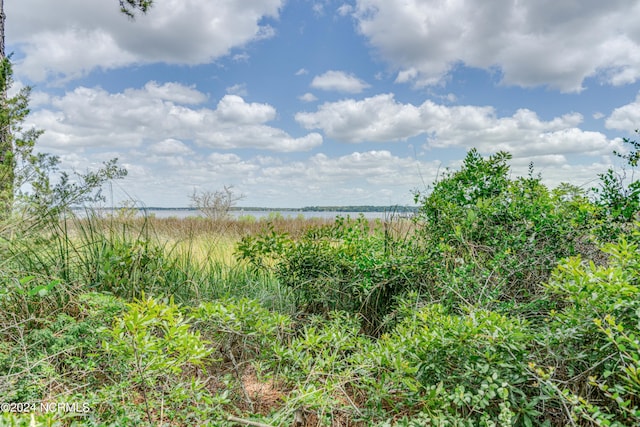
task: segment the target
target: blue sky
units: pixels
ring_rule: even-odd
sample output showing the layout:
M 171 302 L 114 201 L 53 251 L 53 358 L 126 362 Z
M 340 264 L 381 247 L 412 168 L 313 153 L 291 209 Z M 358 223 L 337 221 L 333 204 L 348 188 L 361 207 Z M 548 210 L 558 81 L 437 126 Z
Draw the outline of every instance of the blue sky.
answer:
M 245 195 L 242 206 L 297 207 L 312 205 L 411 204 L 413 189 L 425 190 L 445 167 L 458 167 L 467 150 L 475 146 L 486 156 L 501 150 L 511 151 L 513 175 L 524 175 L 531 161 L 550 187 L 565 181 L 588 188 L 597 184 L 597 174 L 618 163 L 611 155 L 640 125 L 640 0 L 483 1 L 472 0 L 156 0 L 149 13 L 132 21 L 119 14 L 117 0 L 10 0 L 5 2 L 7 51 L 14 52 L 16 86 L 33 85 L 32 108 L 29 124 L 44 130 L 38 148 L 60 156 L 65 169 L 87 170 L 114 156 L 129 170 L 129 177 L 112 185 L 113 204 L 129 197 L 147 206 L 188 206 L 191 192 L 219 189 L 226 185 Z

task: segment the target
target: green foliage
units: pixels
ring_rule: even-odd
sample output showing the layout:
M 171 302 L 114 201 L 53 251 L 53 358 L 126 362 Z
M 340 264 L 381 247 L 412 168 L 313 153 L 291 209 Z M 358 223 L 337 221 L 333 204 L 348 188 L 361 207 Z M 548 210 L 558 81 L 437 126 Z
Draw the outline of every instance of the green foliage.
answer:
M 4 57 L 0 63 L 0 91 L 3 95 L 2 104 L 0 108 L 0 189 L 0 220 L 7 220 L 13 209 L 18 208 L 29 220 L 29 226 L 40 217 L 56 216 L 61 212 L 74 205 L 104 200 L 99 190 L 109 180 L 120 179 L 127 175 L 127 171 L 117 165 L 117 159 L 108 160 L 101 168 L 83 173 L 75 172 L 71 174 L 59 170 L 60 159 L 56 156 L 35 152 L 35 144 L 38 138 L 43 132 L 34 128 L 24 129 L 24 123 L 30 112 L 29 105 L 30 87 L 23 88 L 14 96 L 6 99 L 6 91 L 13 85 L 11 61 Z
M 293 290 L 298 308 L 307 313 L 326 313 L 336 309 L 359 314 L 368 333 L 378 333 L 385 316 L 392 310 L 394 298 L 409 289 L 419 287 L 419 257 L 409 254 L 411 245 L 385 230 L 379 222 L 373 225 L 361 215 L 357 219 L 338 217 L 333 225 L 314 228 L 296 240 L 284 234 L 271 231 L 256 237 L 251 236 L 243 238 L 237 248 L 237 256 L 257 267 L 272 270 L 283 285 Z
M 112 238 L 94 242 L 92 248 L 95 252 L 89 257 L 82 259 L 83 275 L 89 286 L 121 296 L 127 299 L 132 299 L 140 296 L 146 290 L 152 290 L 158 284 L 154 282 L 163 276 L 164 268 L 164 252 L 162 248 L 143 240 L 116 239 Z
M 42 132 L 34 129 L 24 130 L 23 124 L 30 111 L 28 105 L 30 88 L 23 88 L 13 97 L 7 97 L 7 92 L 13 83 L 13 72 L 10 58 L 1 58 L 0 63 L 0 94 L 2 94 L 2 103 L 0 110 L 0 219 L 6 219 L 11 212 L 16 190 L 45 167 L 55 161 L 50 156 L 34 154 L 33 149 L 36 140 Z
M 623 143 L 631 147 L 628 153 L 623 153 L 615 151 L 613 153 L 618 157 L 626 161 L 629 166 L 633 167 L 637 167 L 640 160 L 640 142 L 633 140 L 629 138 L 623 138 Z M 640 130 L 635 130 L 635 134 L 640 134 Z
M 443 299 L 449 304 L 493 304 L 514 301 L 525 304 L 535 300 L 541 289 L 541 285 L 560 258 L 574 254 L 577 246 L 589 225 L 590 213 L 588 202 L 574 191 L 569 199 L 567 191 L 550 192 L 533 173 L 533 165 L 527 178 L 510 179 L 507 161 L 511 156 L 502 152 L 485 159 L 475 150 L 470 150 L 459 171 L 448 171 L 435 185 L 431 193 L 425 196 L 417 194 L 416 198 L 423 206 L 418 222 L 431 263 L 430 268 L 435 279 L 432 294 L 434 299 Z
M 164 247 L 150 242 L 150 232 L 144 223 L 140 229 L 123 226 L 119 228 L 108 220 L 104 220 L 88 210 L 86 218 L 70 216 L 61 221 L 54 217 L 50 217 L 40 226 L 35 229 L 23 231 L 12 241 L 7 250 L 12 264 L 24 272 L 38 272 L 48 277 L 58 277 L 67 282 L 80 283 L 94 290 L 105 291 L 130 299 L 138 297 L 145 291 L 153 291 L 161 283 L 171 266 L 166 259 Z
M 408 420 L 413 418 L 430 421 L 433 425 L 489 425 L 492 421 L 499 425 L 531 425 L 540 415 L 536 408 L 537 401 L 533 396 L 526 366 L 530 336 L 525 322 L 485 310 L 470 309 L 463 315 L 451 315 L 440 305 L 428 305 L 418 309 L 411 306 L 402 307 L 408 316 L 389 333 L 384 335 L 360 357 L 358 364 L 367 365 L 363 358 L 371 359 L 375 368 L 370 375 L 363 375 L 361 380 L 369 390 L 368 407 L 385 409 L 388 414 L 406 414 Z M 398 425 L 417 425 L 409 423 L 398 423 Z
M 56 216 L 74 206 L 106 201 L 101 191 L 104 184 L 110 181 L 124 178 L 127 174 L 126 170 L 118 166 L 116 158 L 104 162 L 102 167 L 93 171 L 89 170 L 84 173 L 73 172 L 73 174 L 59 171 L 59 159 L 55 157 L 49 157 L 42 163 L 33 166 L 36 179 L 30 181 L 31 191 L 19 194 L 22 210 L 32 216 L 41 216 L 52 215 Z M 53 173 L 58 175 L 55 183 L 51 182 L 50 177 Z
M 620 238 L 618 242 L 604 245 L 603 250 L 609 257 L 606 265 L 596 265 L 592 262 L 584 262 L 579 258 L 571 258 L 560 264 L 553 274 L 546 290 L 558 303 L 560 310 L 551 313 L 546 326 L 538 338 L 539 357 L 537 365 L 532 367 L 547 395 L 551 397 L 567 419 L 588 420 L 596 425 L 636 425 L 640 421 L 639 402 L 640 390 L 634 376 L 639 366 L 638 343 L 635 333 L 640 325 L 640 252 L 637 247 L 640 242 L 640 229 L 636 228 L 630 235 Z
M 332 312 L 327 319 L 313 315 L 309 321 L 291 340 L 276 342 L 271 347 L 272 356 L 268 363 L 278 376 L 293 388 L 284 401 L 285 408 L 273 420 L 279 424 L 290 418 L 295 411 L 301 408 L 314 413 L 322 425 L 335 425 L 337 414 L 346 414 L 357 417 L 362 413 L 354 407 L 350 396 L 357 387 L 358 376 L 361 372 L 360 367 L 352 363 L 351 354 L 362 352 L 369 340 L 361 335 L 359 321 L 351 315 L 343 312 Z
M 261 420 L 270 425 L 288 425 L 302 417 L 307 425 L 420 426 L 424 425 L 485 426 L 581 425 L 618 426 L 640 425 L 640 282 L 640 227 L 591 200 L 582 189 L 566 184 L 549 191 L 532 172 L 524 178 L 511 178 L 506 152 L 485 158 L 472 149 L 459 171 L 447 171 L 428 195 L 415 195 L 422 208 L 413 221 L 373 221 L 339 217 L 335 222 L 295 236 L 277 231 L 272 224 L 262 234 L 244 237 L 236 247 L 237 264 L 224 267 L 221 260 L 205 260 L 200 246 L 176 248 L 159 242 L 151 229 L 124 214 L 119 218 L 49 218 L 46 226 L 12 228 L 13 237 L 0 242 L 0 398 L 13 401 L 86 401 L 93 410 L 82 420 L 55 415 L 2 417 L 0 423 L 86 425 L 231 425 L 238 420 Z M 593 234 L 603 237 L 609 222 L 621 237 L 596 249 Z M 619 193 L 614 205 L 633 204 L 633 193 Z M 169 301 L 143 295 L 173 295 Z M 86 293 L 87 289 L 113 294 Z
M 152 298 L 145 298 L 129 304 L 127 312 L 120 318 L 115 319 L 111 328 L 107 332 L 109 340 L 103 341 L 105 351 L 122 360 L 129 368 L 115 385 L 118 389 L 138 392 L 142 397 L 148 422 L 153 422 L 155 411 L 160 409 L 161 405 L 171 411 L 187 403 L 191 405 L 193 409 L 212 404 L 213 400 L 204 393 L 204 384 L 194 376 L 188 381 L 184 381 L 181 374 L 192 366 L 201 366 L 212 351 L 197 331 L 193 331 L 189 319 L 184 317 L 180 308 L 171 301 L 157 301 Z
M 625 422 L 635 424 L 640 423 L 640 341 L 636 334 L 640 328 L 640 324 L 636 324 L 628 330 L 611 315 L 606 315 L 603 323 L 599 318 L 593 320 L 600 331 L 606 336 L 608 343 L 614 345 L 620 360 L 615 372 L 607 371 L 603 374 L 604 380 L 591 377 L 591 383 L 597 385 L 604 393 L 607 399 L 615 403 L 616 411 Z M 604 425 L 611 417 L 597 419 L 595 411 L 591 411 L 591 415 Z M 636 320 L 640 319 L 640 309 L 636 309 Z M 613 381 L 608 377 L 615 376 Z
M 194 324 L 208 340 L 218 343 L 218 350 L 220 357 L 242 361 L 252 358 L 260 357 L 264 349 L 268 348 L 275 343 L 284 340 L 291 332 L 292 320 L 286 315 L 270 312 L 254 300 L 242 299 L 224 299 L 211 302 L 203 303 L 193 309 L 192 313 Z
M 236 248 L 236 255 L 238 259 L 246 261 L 253 267 L 258 269 L 267 268 L 273 265 L 276 260 L 288 251 L 293 243 L 293 241 L 287 233 L 276 232 L 273 226 L 273 224 L 269 223 L 266 230 L 258 236 L 247 235 L 242 237 Z
M 63 283 L 57 283 L 51 293 L 44 295 L 40 292 L 32 292 L 41 286 L 35 277 L 13 282 L 0 302 L 0 402 L 32 402 L 51 398 L 51 385 L 56 383 L 57 393 L 77 387 L 76 381 L 83 381 L 86 386 L 99 387 L 103 379 L 100 372 L 104 362 L 95 350 L 101 345 L 96 329 L 104 326 L 123 310 L 123 305 L 113 298 L 95 294 L 78 295 L 76 290 Z M 56 300 L 52 293 L 66 291 L 66 299 L 62 302 Z
M 624 173 L 619 173 L 612 169 L 608 169 L 606 173 L 599 175 L 601 182 L 600 188 L 594 188 L 594 192 L 596 196 L 596 202 L 601 209 L 601 215 L 603 215 L 605 220 L 617 223 L 623 223 L 632 221 L 640 210 L 640 181 L 634 179 L 631 183 L 626 184 L 626 178 Z M 609 227 L 605 228 L 601 234 L 606 236 L 606 232 L 613 236 L 614 225 L 610 225 Z
M 640 212 L 640 180 L 636 179 L 634 173 L 640 158 L 640 142 L 635 141 L 628 138 L 623 138 L 623 143 L 630 147 L 627 153 L 614 151 L 614 155 L 624 160 L 627 166 L 631 168 L 631 175 L 627 176 L 629 171 L 624 166 L 620 172 L 610 167 L 604 174 L 599 174 L 600 182 L 599 188 L 592 188 L 595 202 L 599 209 L 598 213 L 601 222 L 596 232 L 601 239 L 607 241 L 615 241 L 616 236 L 620 235 L 631 222 L 638 219 Z

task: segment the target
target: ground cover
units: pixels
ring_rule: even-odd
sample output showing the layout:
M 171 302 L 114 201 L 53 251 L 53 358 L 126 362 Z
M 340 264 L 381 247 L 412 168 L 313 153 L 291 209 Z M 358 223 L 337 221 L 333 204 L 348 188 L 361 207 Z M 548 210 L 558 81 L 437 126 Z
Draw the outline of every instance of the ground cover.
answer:
M 640 294 L 640 224 L 634 223 L 632 199 L 611 197 L 609 190 L 591 195 L 570 185 L 549 190 L 536 175 L 512 179 L 504 152 L 484 159 L 471 150 L 459 171 L 447 171 L 429 192 L 415 194 L 420 210 L 411 220 L 390 217 L 383 220 L 342 217 L 329 221 L 275 218 L 266 221 L 138 218 L 125 211 L 113 216 L 55 217 L 35 223 L 5 221 L 0 231 L 0 425 L 76 425 L 433 426 L 636 425 L 640 422 Z

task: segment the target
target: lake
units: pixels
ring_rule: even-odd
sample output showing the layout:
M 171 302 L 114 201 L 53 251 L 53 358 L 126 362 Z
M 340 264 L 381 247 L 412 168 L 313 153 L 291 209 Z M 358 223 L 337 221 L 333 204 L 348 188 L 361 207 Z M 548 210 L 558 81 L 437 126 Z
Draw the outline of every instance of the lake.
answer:
M 304 217 L 305 219 L 316 218 L 330 219 L 339 216 L 347 217 L 347 215 L 354 218 L 361 214 L 366 218 L 373 219 L 377 218 L 382 219 L 390 215 L 384 212 L 348 212 L 326 211 L 298 211 L 290 210 L 276 211 L 235 210 L 229 213 L 235 218 L 246 216 L 251 216 L 257 219 L 269 218 L 270 216 L 281 215 L 285 218 L 293 218 Z M 145 209 L 146 215 L 153 215 L 158 218 L 167 218 L 171 217 L 184 218 L 192 216 L 202 216 L 202 214 L 196 210 L 182 209 Z

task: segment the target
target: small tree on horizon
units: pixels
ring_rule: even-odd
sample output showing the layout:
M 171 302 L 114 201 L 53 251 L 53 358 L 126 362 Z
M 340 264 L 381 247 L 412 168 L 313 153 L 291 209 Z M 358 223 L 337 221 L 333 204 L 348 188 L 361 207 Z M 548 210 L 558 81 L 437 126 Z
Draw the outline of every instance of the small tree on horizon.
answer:
M 225 185 L 222 190 L 211 191 L 207 190 L 201 191 L 194 190 L 190 196 L 191 206 L 197 209 L 207 218 L 213 221 L 217 221 L 229 218 L 230 210 L 241 200 L 245 198 L 245 195 L 235 193 L 232 186 Z

